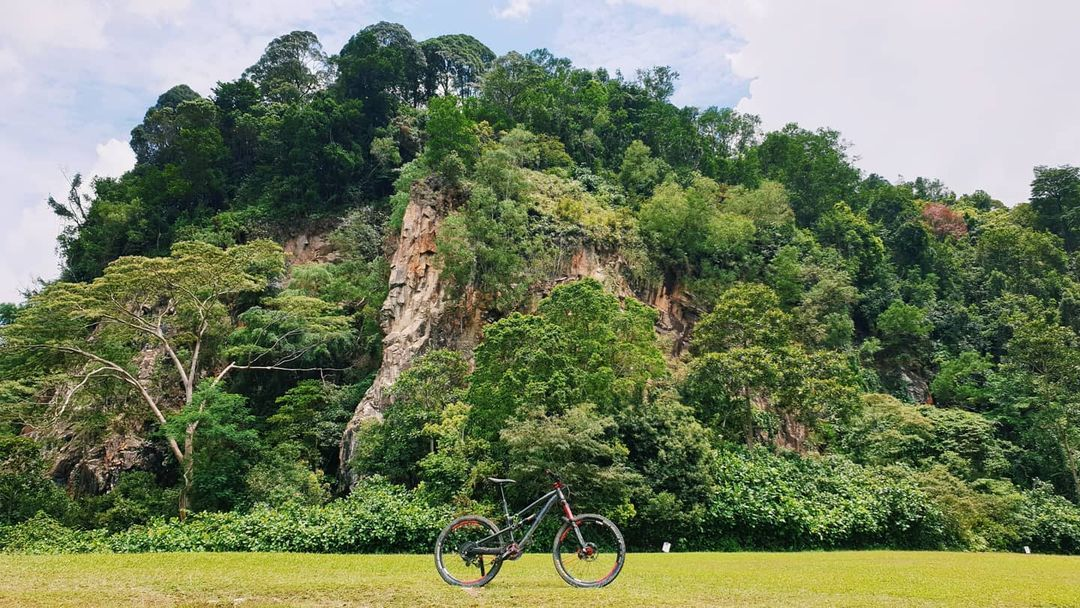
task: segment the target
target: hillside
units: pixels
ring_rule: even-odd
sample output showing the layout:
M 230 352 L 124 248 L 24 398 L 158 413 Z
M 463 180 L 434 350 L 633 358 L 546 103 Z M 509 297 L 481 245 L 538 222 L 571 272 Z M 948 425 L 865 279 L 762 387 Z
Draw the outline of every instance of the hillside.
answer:
M 838 132 L 787 126 L 763 133 L 759 118 L 726 108 L 677 107 L 670 102 L 679 75 L 662 66 L 630 76 L 580 68 L 543 50 L 498 56 L 470 35 L 448 35 L 417 42 L 403 26 L 384 22 L 363 28 L 332 56 L 309 31 L 275 38 L 258 62 L 205 97 L 181 83 L 162 94 L 130 134 L 137 165 L 118 179 L 72 180 L 70 197 L 46 203 L 67 223 L 59 240 L 63 277 L 0 309 L 0 543 L 9 550 L 423 550 L 451 511 L 494 509 L 487 475 L 516 477 L 515 501 L 539 491 L 546 467 L 563 472 L 583 510 L 605 513 L 621 525 L 632 548 L 674 541 L 678 549 L 918 547 L 1078 553 L 1080 544 L 1080 168 L 1034 167 L 1030 201 L 1008 209 L 982 190 L 958 195 L 935 179 L 893 180 L 859 171 Z M 340 540 L 327 522 L 361 521 L 382 510 L 413 523 L 389 522 L 385 547 L 376 526 Z

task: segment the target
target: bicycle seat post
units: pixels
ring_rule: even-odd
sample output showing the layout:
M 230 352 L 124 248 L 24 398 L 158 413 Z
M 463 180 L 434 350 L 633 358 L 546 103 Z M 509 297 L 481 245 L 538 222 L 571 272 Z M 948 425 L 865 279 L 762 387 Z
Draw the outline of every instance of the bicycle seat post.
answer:
M 513 525 L 509 509 L 507 500 L 505 496 L 504 485 L 500 483 L 498 486 L 504 509 L 504 514 L 507 527 L 509 527 Z M 511 542 L 515 542 L 513 530 L 510 530 Z

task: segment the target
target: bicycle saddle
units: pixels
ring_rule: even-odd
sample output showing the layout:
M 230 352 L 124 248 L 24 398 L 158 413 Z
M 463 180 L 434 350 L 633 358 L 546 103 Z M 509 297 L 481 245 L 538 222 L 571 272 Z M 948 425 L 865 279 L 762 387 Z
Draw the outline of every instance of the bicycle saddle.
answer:
M 497 485 L 510 484 L 516 483 L 516 481 L 511 479 L 506 479 L 491 477 L 487 478 L 487 480 L 492 483 Z

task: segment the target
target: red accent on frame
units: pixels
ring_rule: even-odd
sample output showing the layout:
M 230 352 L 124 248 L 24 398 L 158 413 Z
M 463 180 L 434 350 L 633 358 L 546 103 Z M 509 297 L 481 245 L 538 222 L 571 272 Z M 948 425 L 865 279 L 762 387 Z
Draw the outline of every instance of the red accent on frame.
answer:
M 574 516 L 567 502 L 563 502 L 563 508 L 564 512 L 568 519 L 573 520 Z

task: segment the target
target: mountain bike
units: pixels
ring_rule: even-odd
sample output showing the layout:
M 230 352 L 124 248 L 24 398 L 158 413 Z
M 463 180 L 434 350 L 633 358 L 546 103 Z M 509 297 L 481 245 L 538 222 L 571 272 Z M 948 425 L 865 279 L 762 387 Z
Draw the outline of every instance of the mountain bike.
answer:
M 555 536 L 552 551 L 555 569 L 563 580 L 575 587 L 602 587 L 611 583 L 621 571 L 626 553 L 623 536 L 615 524 L 603 516 L 594 514 L 574 515 L 567 498 L 570 490 L 553 472 L 546 471 L 553 480 L 553 489 L 516 513 L 511 515 L 503 488 L 516 482 L 511 479 L 487 478 L 499 488 L 506 525 L 500 529 L 490 520 L 480 515 L 467 515 L 457 518 L 442 530 L 435 543 L 435 564 L 440 575 L 448 584 L 466 587 L 480 587 L 491 581 L 498 573 L 504 562 L 520 558 L 538 526 L 556 504 L 561 507 L 563 524 Z M 518 541 L 515 533 L 527 525 L 528 529 Z

